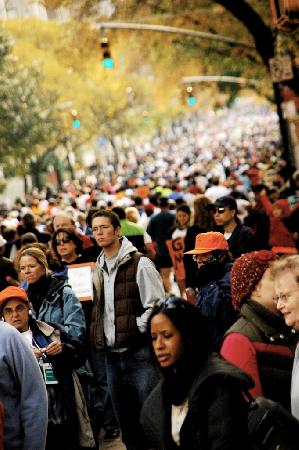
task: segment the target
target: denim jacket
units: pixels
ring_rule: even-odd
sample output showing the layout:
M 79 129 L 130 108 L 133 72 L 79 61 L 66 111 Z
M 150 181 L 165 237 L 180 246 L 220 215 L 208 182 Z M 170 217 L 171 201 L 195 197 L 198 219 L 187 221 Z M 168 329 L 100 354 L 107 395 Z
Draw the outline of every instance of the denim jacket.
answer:
M 53 277 L 53 282 L 39 310 L 37 319 L 41 321 L 55 323 L 63 326 L 66 332 L 73 336 L 81 338 L 85 338 L 86 326 L 85 319 L 81 304 L 77 297 L 76 297 L 69 284 L 65 281 L 58 281 Z

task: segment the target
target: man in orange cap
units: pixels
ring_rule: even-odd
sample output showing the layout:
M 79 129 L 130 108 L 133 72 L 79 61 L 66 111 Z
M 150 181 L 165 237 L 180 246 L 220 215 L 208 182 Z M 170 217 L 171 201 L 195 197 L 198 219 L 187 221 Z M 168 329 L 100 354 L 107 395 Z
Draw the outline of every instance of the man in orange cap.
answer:
M 231 303 L 230 278 L 230 273 L 232 265 L 232 260 L 229 251 L 229 246 L 223 234 L 218 232 L 212 232 L 201 233 L 196 236 L 195 248 L 185 253 L 192 256 L 197 263 L 198 269 L 197 277 L 198 289 L 195 305 L 199 307 L 202 314 L 208 321 L 211 338 L 217 350 L 219 349 L 223 335 L 236 319 L 236 314 Z
M 62 448 L 70 450 L 77 449 L 79 438 L 82 443 L 94 444 L 89 420 L 85 420 L 84 427 L 85 435 L 82 439 L 82 426 L 77 427 L 79 422 L 77 414 L 76 403 L 79 399 L 74 397 L 75 387 L 73 376 L 73 371 L 85 362 L 86 356 L 84 347 L 78 339 L 68 334 L 57 325 L 36 320 L 29 315 L 30 306 L 26 292 L 20 287 L 11 286 L 0 292 L 0 312 L 5 321 L 16 329 L 29 350 L 31 357 L 39 361 L 39 365 L 44 377 L 44 381 L 48 392 L 49 408 L 48 427 L 45 433 L 47 435 L 46 448 Z M 19 447 L 4 447 L 8 449 L 21 449 L 43 450 L 43 446 L 28 447 L 24 445 Z M 87 416 L 87 411 L 84 399 L 80 399 L 80 405 L 78 409 L 85 411 Z M 30 377 L 30 382 L 34 387 L 36 380 Z M 57 385 L 53 392 L 52 388 L 53 384 Z
M 19 332 L 5 322 L 0 321 L 0 400 L 4 406 L 4 449 L 9 450 L 23 449 L 30 450 L 43 450 L 45 447 L 47 428 L 47 415 L 48 409 L 47 396 L 44 382 L 36 359 L 32 351 L 29 347 L 23 340 Z M 28 297 L 23 289 L 12 286 L 0 291 L 0 301 L 1 309 L 3 308 L 3 304 L 7 305 L 10 300 L 14 299 L 26 310 L 28 316 Z M 20 327 L 22 320 L 22 312 L 15 308 L 8 312 L 11 316 L 20 318 Z
M 28 313 L 30 308 L 29 305 L 29 300 L 27 294 L 25 290 L 19 287 L 13 286 L 9 286 L 0 292 L 0 307 L 1 315 L 4 316 L 4 309 L 6 310 L 5 314 L 9 320 L 3 319 L 11 325 L 15 327 L 18 331 L 23 332 L 28 330 Z

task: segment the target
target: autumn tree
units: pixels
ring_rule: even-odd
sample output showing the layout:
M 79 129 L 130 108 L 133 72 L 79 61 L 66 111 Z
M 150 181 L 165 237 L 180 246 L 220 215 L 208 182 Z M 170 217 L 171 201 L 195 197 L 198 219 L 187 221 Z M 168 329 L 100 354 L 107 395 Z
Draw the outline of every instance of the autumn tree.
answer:
M 37 159 L 42 147 L 56 135 L 59 124 L 52 114 L 56 96 L 40 92 L 40 83 L 41 75 L 38 67 L 33 64 L 25 66 L 12 57 L 11 52 L 12 41 L 0 30 L 0 162 L 7 176 L 18 175 L 24 175 L 28 172 L 32 159 Z

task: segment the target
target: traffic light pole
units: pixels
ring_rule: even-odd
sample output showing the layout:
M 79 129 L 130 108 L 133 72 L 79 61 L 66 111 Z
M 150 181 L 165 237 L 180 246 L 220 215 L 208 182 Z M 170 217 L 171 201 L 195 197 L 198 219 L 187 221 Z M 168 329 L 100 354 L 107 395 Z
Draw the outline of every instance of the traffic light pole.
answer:
M 99 22 L 94 26 L 100 31 L 107 29 L 118 29 L 151 31 L 180 34 L 197 37 L 203 39 L 218 41 L 256 51 L 256 47 L 252 44 L 249 44 L 223 35 L 201 32 L 195 30 L 159 25 L 134 23 L 122 22 Z M 292 159 L 290 155 L 290 145 L 288 135 L 288 131 L 282 114 L 281 105 L 281 97 L 279 92 L 278 86 L 273 83 L 274 93 L 279 119 L 279 123 L 284 153 L 288 166 L 292 165 Z M 258 82 L 254 79 L 255 84 Z
M 95 27 L 100 30 L 109 29 L 123 29 L 132 30 L 155 31 L 160 32 L 180 34 L 192 36 L 204 39 L 213 40 L 227 43 L 231 45 L 235 45 L 247 48 L 252 50 L 256 50 L 255 46 L 232 38 L 221 35 L 204 32 L 200 32 L 195 30 L 167 26 L 148 24 L 131 23 L 123 22 L 98 22 Z
M 257 88 L 260 84 L 260 82 L 254 79 L 249 79 L 241 77 L 229 76 L 218 76 L 214 75 L 210 76 L 199 75 L 197 76 L 182 77 L 182 83 L 187 84 L 197 83 L 204 82 L 218 82 L 231 83 L 252 85 Z

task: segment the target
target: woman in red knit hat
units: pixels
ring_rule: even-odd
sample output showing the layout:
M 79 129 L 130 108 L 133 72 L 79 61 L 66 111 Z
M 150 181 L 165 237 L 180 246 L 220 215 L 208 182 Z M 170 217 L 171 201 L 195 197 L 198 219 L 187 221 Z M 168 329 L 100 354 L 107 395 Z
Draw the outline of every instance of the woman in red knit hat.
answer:
M 222 356 L 252 376 L 255 382 L 255 387 L 250 391 L 254 397 L 262 395 L 273 400 L 278 401 L 290 410 L 290 387 L 292 366 L 295 348 L 298 337 L 293 334 L 291 329 L 286 326 L 276 307 L 274 286 L 269 267 L 276 257 L 273 252 L 264 250 L 244 254 L 234 262 L 231 273 L 231 279 L 232 301 L 235 308 L 240 311 L 240 317 L 226 333 L 221 350 Z

